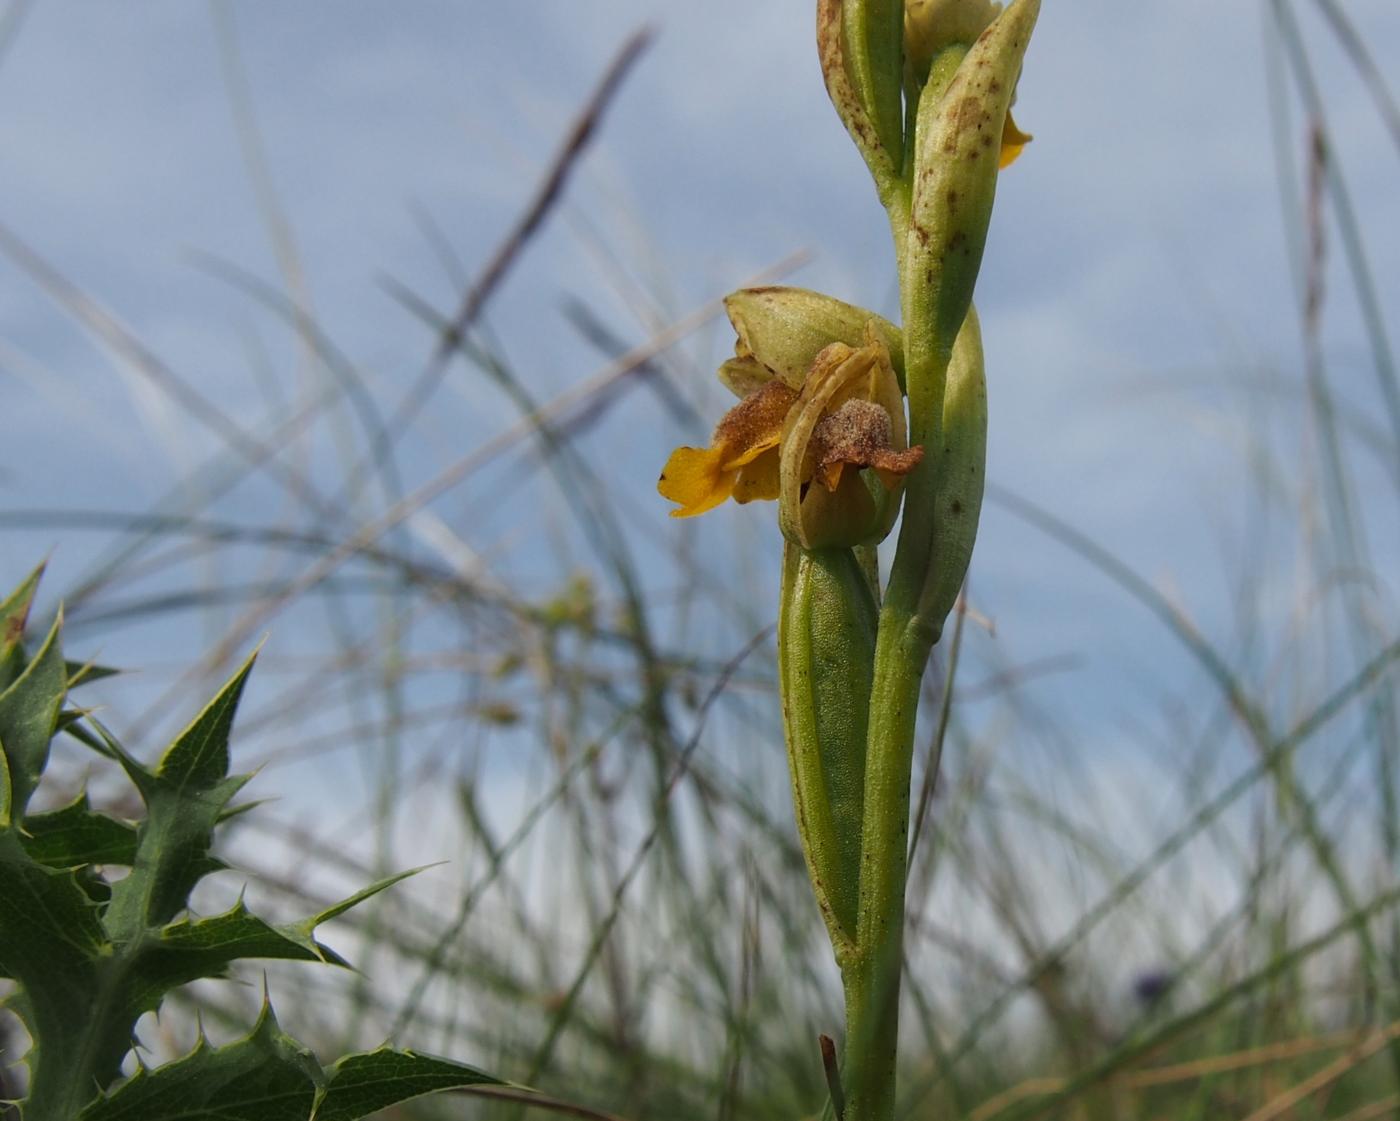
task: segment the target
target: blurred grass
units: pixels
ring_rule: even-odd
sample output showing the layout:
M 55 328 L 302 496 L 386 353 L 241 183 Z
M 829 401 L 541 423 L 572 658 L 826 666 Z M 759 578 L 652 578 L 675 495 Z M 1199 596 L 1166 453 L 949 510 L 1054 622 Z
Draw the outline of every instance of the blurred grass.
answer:
M 269 650 L 242 726 L 244 767 L 266 767 L 256 791 L 285 801 L 235 823 L 235 857 L 276 911 L 428 858 L 451 862 L 340 924 L 355 977 L 269 970 L 283 1022 L 331 1050 L 383 1039 L 456 1056 L 621 1118 L 816 1117 L 826 1100 L 817 1035 L 840 1032 L 839 996 L 790 820 L 768 629 L 775 543 L 731 543 L 720 565 L 624 480 L 618 428 L 666 415 L 691 438 L 712 408 L 681 343 L 717 312 L 714 304 L 672 317 L 646 312 L 625 338 L 575 293 L 562 314 L 605 365 L 585 384 L 550 398 L 489 328 L 493 287 L 550 217 L 646 37 L 631 39 L 567 130 L 558 156 L 475 281 L 426 217 L 452 295 L 437 299 L 390 278 L 384 285 L 414 318 L 427 358 L 416 380 L 364 370 L 318 327 L 294 241 L 267 175 L 229 8 L 219 7 L 225 78 L 282 277 L 276 286 L 216 260 L 200 262 L 299 338 L 296 376 L 270 378 L 263 417 L 230 417 L 14 233 L 0 235 L 1 252 L 210 438 L 207 460 L 150 510 L 0 509 L 0 528 L 105 541 L 64 594 L 70 633 L 120 664 L 121 636 L 135 626 L 180 637 L 141 688 L 122 678 L 103 685 L 132 741 L 183 711 L 261 629 L 293 637 Z M 1297 544 L 1296 602 L 1281 625 L 1251 595 L 1267 553 L 1237 559 L 1235 634 L 1197 626 L 1191 607 L 1050 511 L 1001 490 L 990 501 L 1100 576 L 1128 611 L 1147 611 L 1199 669 L 1198 685 L 1122 732 L 1123 751 L 1166 762 L 1108 771 L 1028 680 L 1074 671 L 1079 650 L 1044 665 L 1017 665 L 985 637 L 976 588 L 929 673 L 913 841 L 904 1093 L 909 1118 L 1360 1118 L 1400 1116 L 1400 819 L 1394 574 L 1379 568 L 1370 544 L 1400 504 L 1400 403 L 1386 317 L 1310 56 L 1320 28 L 1335 36 L 1400 145 L 1388 83 L 1340 3 L 1265 1 L 1280 192 L 1294 266 L 1301 381 L 1265 387 L 1296 409 L 1309 438 L 1300 455 L 1252 447 L 1254 545 L 1279 533 Z M 451 381 L 469 403 L 496 392 L 518 419 L 422 480 L 398 462 L 420 416 Z M 1370 416 L 1328 362 L 1320 326 L 1344 295 L 1327 290 L 1326 250 L 1337 233 L 1370 353 L 1379 416 Z M 186 1000 L 215 1031 L 248 1023 L 259 987 L 200 984 Z M 519 1116 L 518 1104 L 424 1100 L 396 1117 Z M 190 1020 L 167 1016 L 145 1036 L 157 1056 L 189 1045 Z M 235 513 L 229 496 L 253 491 L 267 517 Z M 490 509 L 507 500 L 531 515 L 503 528 Z M 52 798 L 87 777 L 59 769 Z M 1382 483 L 1356 466 L 1362 452 L 1383 466 Z M 214 651 L 200 661 L 188 641 L 202 631 Z

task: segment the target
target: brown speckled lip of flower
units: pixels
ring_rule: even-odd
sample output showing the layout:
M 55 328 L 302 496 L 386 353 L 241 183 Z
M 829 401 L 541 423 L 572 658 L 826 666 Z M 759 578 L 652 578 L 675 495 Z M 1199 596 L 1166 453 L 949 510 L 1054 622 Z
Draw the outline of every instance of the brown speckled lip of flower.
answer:
M 817 477 L 828 491 L 835 491 L 845 467 L 873 468 L 887 487 L 893 487 L 896 479 L 910 473 L 923 459 L 923 447 L 895 450 L 892 446 L 892 423 L 888 412 L 876 402 L 852 398 L 820 421 L 813 432 L 812 443 Z
M 721 419 L 713 434 L 713 444 L 747 451 L 776 429 L 780 431 L 788 411 L 797 398 L 798 392 L 776 377 L 743 399 Z

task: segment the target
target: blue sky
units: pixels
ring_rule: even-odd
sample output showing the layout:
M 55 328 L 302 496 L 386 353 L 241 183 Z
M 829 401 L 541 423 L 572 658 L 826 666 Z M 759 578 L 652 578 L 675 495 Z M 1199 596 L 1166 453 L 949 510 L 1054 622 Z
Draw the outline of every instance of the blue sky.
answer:
M 447 308 L 457 287 L 422 228 L 425 215 L 473 275 L 521 208 L 576 108 L 620 42 L 642 22 L 658 31 L 555 212 L 489 308 L 489 328 L 540 398 L 565 390 L 603 365 L 564 321 L 562 300 L 581 296 L 630 344 L 803 248 L 813 259 L 789 279 L 889 312 L 895 300 L 887 233 L 863 168 L 826 102 L 814 57 L 809 0 L 501 4 L 343 0 L 272 6 L 143 1 L 119 5 L 37 4 L 0 67 L 0 221 L 109 311 L 208 398 L 252 426 L 309 386 L 303 353 L 275 316 L 210 274 L 198 255 L 211 254 L 278 285 L 280 268 L 235 121 L 219 48 L 221 25 L 236 45 L 268 175 L 320 327 L 361 368 L 371 395 L 388 409 L 422 366 L 432 340 L 385 290 L 389 277 Z M 1169 4 L 1047 0 L 1022 81 L 1017 118 L 1037 139 L 1002 182 L 979 293 L 990 367 L 990 479 L 1058 513 L 1160 586 L 1203 631 L 1231 649 L 1246 596 L 1255 600 L 1280 646 L 1306 573 L 1290 526 L 1259 527 L 1252 459 L 1262 447 L 1304 499 L 1311 446 L 1302 420 L 1301 352 L 1269 111 L 1264 3 L 1182 0 Z M 88 338 L 9 261 L 0 260 L 0 395 L 10 427 L 0 465 L 0 508 L 147 509 L 215 445 L 110 349 Z M 1205 690 L 1197 671 L 1157 624 L 1082 563 L 991 505 L 973 568 L 973 599 L 998 629 L 973 647 L 989 668 L 1073 654 L 1077 666 L 1034 687 L 1084 742 L 1108 753 L 1147 706 Z M 714 572 L 763 589 L 775 539 L 768 512 L 727 509 L 692 527 L 669 522 L 649 491 L 667 447 L 705 435 L 663 420 L 643 393 L 584 445 L 609 474 L 661 595 L 676 588 L 667 550 L 696 549 Z M 1383 308 L 1400 308 L 1400 155 L 1343 55 L 1309 5 L 1303 15 L 1341 160 L 1363 221 Z M 495 469 L 434 505 L 434 513 L 514 587 L 536 594 L 560 576 L 545 562 L 561 501 L 549 488 L 510 490 L 510 473 Z M 406 484 L 421 482 L 514 418 L 505 400 L 459 366 L 400 453 Z M 1370 361 L 1335 231 L 1329 228 L 1325 341 L 1329 367 L 1345 403 L 1385 429 Z M 1375 605 L 1394 633 L 1400 539 L 1384 459 L 1354 451 L 1380 582 Z M 229 615 L 102 632 L 103 653 L 124 664 L 173 664 L 220 635 Z M 8 583 L 52 550 L 55 595 L 87 568 L 99 537 L 46 529 L 0 534 L 0 573 Z M 718 388 L 699 388 L 731 343 L 718 321 L 681 343 L 668 367 L 712 416 L 725 404 Z M 1400 72 L 1400 6 L 1367 0 L 1346 5 L 1385 74 Z M 310 445 L 309 471 L 328 491 L 356 421 L 342 410 Z M 220 508 L 233 519 L 295 516 L 276 489 L 252 484 Z M 272 622 L 270 652 L 309 649 L 313 639 Z M 1294 107 L 1289 161 L 1301 167 L 1301 121 Z

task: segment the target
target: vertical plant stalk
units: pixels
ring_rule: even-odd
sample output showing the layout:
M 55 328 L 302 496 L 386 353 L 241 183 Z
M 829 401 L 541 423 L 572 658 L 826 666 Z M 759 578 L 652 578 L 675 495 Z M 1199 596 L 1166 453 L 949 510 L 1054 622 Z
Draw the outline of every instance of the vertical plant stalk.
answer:
M 904 326 L 898 331 L 872 313 L 815 293 L 763 288 L 733 295 L 726 303 L 739 338 L 719 377 L 741 400 L 717 425 L 709 447 L 678 447 L 662 469 L 657 490 L 676 505 L 672 517 L 695 517 L 728 500 L 775 499 L 785 539 L 778 645 L 780 690 L 796 820 L 807 868 L 845 987 L 848 1029 L 840 1077 L 849 1121 L 892 1121 L 894 1115 L 913 747 L 923 672 L 964 579 L 973 547 L 985 480 L 987 407 L 980 331 L 972 303 L 1000 168 L 1027 142 L 1008 114 L 1041 0 L 1012 0 L 1004 9 L 985 0 L 816 0 L 818 55 L 833 105 L 870 171 L 893 234 Z M 875 547 L 892 529 L 903 499 L 903 516 L 888 587 L 882 597 Z
M 971 302 L 994 199 L 1002 129 L 1040 0 L 1016 0 L 970 48 L 950 47 L 933 60 L 915 118 L 908 212 L 890 207 L 900 279 L 911 442 L 941 453 L 927 456 L 908 481 L 899 539 L 879 622 L 869 713 L 855 953 L 842 967 L 848 1017 L 844 1075 L 849 1121 L 888 1121 L 894 1116 L 914 734 L 923 672 L 966 569 L 981 501 L 986 416 L 980 337 Z M 954 366 L 975 368 L 975 378 L 950 378 Z

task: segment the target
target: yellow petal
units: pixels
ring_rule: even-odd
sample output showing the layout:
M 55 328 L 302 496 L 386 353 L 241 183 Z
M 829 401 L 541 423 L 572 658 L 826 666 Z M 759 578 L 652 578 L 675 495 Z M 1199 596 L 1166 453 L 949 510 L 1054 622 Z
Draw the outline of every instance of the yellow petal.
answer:
M 680 508 L 670 512 L 672 517 L 692 517 L 717 507 L 733 494 L 739 471 L 723 467 L 723 461 L 730 452 L 723 444 L 703 449 L 684 447 L 676 449 L 667 461 L 657 485 L 659 493 L 664 497 L 679 504 Z
M 756 458 L 741 469 L 733 494 L 735 501 L 741 504 L 758 500 L 773 500 L 780 496 L 780 456 L 775 445 L 772 449 Z
M 1016 125 L 1009 110 L 1005 119 L 1001 141 L 999 168 L 1004 169 L 1011 165 L 1019 156 L 1024 148 L 1033 138 L 1030 134 L 1022 132 Z
M 776 461 L 785 417 L 799 394 L 776 377 L 742 400 L 722 418 L 714 432 L 712 446 L 704 449 L 685 447 L 676 450 L 669 459 L 658 482 L 659 493 L 680 505 L 680 509 L 671 512 L 674 517 L 692 517 L 714 508 L 735 494 L 742 474 L 751 472 L 738 501 L 777 497 L 777 484 L 770 479 L 775 468 L 762 462 L 766 456 Z

